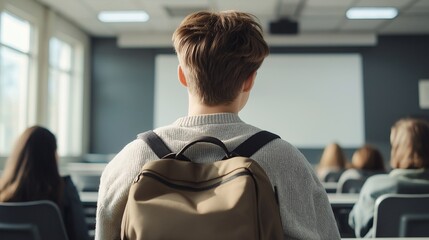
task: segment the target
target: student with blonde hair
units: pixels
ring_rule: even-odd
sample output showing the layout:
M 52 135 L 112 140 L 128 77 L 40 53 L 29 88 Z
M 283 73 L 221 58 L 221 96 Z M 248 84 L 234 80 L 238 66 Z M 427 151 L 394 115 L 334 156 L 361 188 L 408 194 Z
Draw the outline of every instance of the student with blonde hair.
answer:
M 391 146 L 391 157 L 390 164 L 393 169 L 389 174 L 381 174 L 370 177 L 365 183 L 361 191 L 359 199 L 354 206 L 349 216 L 349 223 L 351 227 L 355 229 L 355 233 L 356 237 L 373 237 L 374 235 L 372 227 L 375 202 L 378 197 L 384 194 L 391 193 L 404 193 L 408 194 L 429 193 L 429 122 L 423 119 L 411 118 L 405 118 L 399 120 L 392 126 L 390 138 Z
M 323 152 L 319 163 L 316 167 L 316 171 L 317 175 L 322 182 L 337 182 L 339 178 L 342 173 L 349 165 L 346 157 L 341 146 L 337 143 L 331 143 L 326 146 Z
M 57 142 L 55 136 L 48 129 L 38 126 L 33 126 L 24 131 L 17 141 L 11 154 L 7 160 L 3 173 L 0 179 L 0 202 L 21 202 L 41 200 L 49 200 L 55 203 L 59 208 L 62 215 L 69 240 L 84 240 L 89 239 L 88 230 L 85 220 L 83 209 L 77 190 L 70 177 L 71 176 L 61 177 L 58 168 Z
M 269 53 L 269 48 L 263 37 L 261 26 L 252 15 L 238 11 L 208 12 L 203 11 L 191 14 L 184 19 L 173 34 L 173 43 L 179 60 L 178 73 L 179 82 L 185 87 L 188 93 L 188 115 L 180 118 L 171 124 L 154 130 L 172 151 L 176 152 L 192 139 L 205 134 L 222 140 L 230 151 L 261 129 L 246 123 L 239 118 L 239 112 L 244 108 L 256 81 L 257 71 Z M 307 160 L 294 146 L 282 139 L 276 139 L 267 144 L 252 156 L 267 173 L 272 185 L 277 186 L 281 218 L 285 239 L 340 239 L 335 219 L 325 191 Z M 121 222 L 131 184 L 143 165 L 149 161 L 158 158 L 148 145 L 140 139 L 136 139 L 124 147 L 106 167 L 101 177 L 98 199 L 96 223 L 96 240 L 111 240 L 120 238 Z M 205 148 L 195 148 L 186 156 L 202 163 L 209 163 L 222 158 L 224 154 L 220 148 L 209 152 L 202 150 Z M 260 84 L 264 84 L 262 78 Z

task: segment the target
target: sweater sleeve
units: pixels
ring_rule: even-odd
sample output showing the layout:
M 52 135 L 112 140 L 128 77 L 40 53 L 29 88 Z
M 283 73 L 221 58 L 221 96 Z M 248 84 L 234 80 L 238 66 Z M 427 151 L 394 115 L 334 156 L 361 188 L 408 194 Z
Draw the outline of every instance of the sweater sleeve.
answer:
M 301 170 L 296 172 L 294 178 L 299 180 L 291 188 L 294 190 L 289 192 L 289 196 L 283 200 L 290 202 L 285 204 L 285 207 L 282 212 L 283 216 L 288 219 L 284 227 L 287 231 L 291 231 L 288 235 L 295 237 L 298 239 L 340 239 L 340 235 L 334 215 L 325 190 L 312 170 L 310 166 L 308 166 Z M 287 222 L 291 222 L 295 227 L 291 228 L 288 226 Z
M 324 239 L 328 240 L 340 239 L 340 235 L 336 223 L 334 215 L 325 190 L 315 173 L 312 167 L 303 155 L 295 148 L 286 142 L 279 140 L 272 144 L 268 144 L 266 148 L 253 156 L 259 159 L 273 184 L 277 186 L 280 210 L 284 232 L 286 239 L 311 239 L 316 240 Z
M 144 161 L 143 153 L 144 153 L 143 141 L 139 140 L 135 140 L 123 148 L 108 164 L 104 170 L 100 179 L 100 184 L 97 205 L 95 239 L 100 240 L 113 240 L 120 239 L 120 232 L 122 217 L 128 197 L 128 192 L 133 180 L 137 175 Z

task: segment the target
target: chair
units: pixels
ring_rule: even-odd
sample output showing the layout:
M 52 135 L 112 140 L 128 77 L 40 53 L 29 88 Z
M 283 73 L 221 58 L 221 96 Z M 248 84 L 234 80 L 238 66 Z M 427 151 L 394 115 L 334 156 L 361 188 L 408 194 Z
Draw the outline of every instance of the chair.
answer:
M 366 178 L 362 179 L 348 179 L 343 182 L 340 182 L 338 185 L 337 189 L 337 193 L 360 193 L 361 189 L 364 184 L 366 180 Z
M 340 177 L 344 171 L 345 170 L 339 170 L 337 171 L 331 171 L 328 173 L 326 175 L 323 179 L 323 182 L 338 182 L 338 181 Z
M 376 199 L 373 228 L 375 233 L 375 237 L 429 237 L 429 194 L 385 194 Z
M 367 179 L 375 175 L 379 174 L 383 174 L 386 172 L 382 171 L 365 170 L 361 169 L 353 169 L 353 168 L 347 170 L 343 173 L 338 181 L 337 193 L 360 193 L 361 190 L 363 186 Z
M 44 240 L 49 239 L 62 240 L 66 240 L 68 239 L 59 208 L 53 202 L 45 200 L 39 200 L 41 201 L 19 202 L 14 202 L 0 203 L 0 239 L 17 240 L 27 239 L 30 240 Z

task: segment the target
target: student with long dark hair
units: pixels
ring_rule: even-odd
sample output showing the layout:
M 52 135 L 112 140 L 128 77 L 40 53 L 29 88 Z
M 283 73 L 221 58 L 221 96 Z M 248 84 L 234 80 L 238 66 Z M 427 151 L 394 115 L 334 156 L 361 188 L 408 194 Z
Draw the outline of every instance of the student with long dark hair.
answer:
M 13 150 L 6 163 L 0 182 L 0 202 L 21 202 L 41 200 L 49 200 L 57 204 L 61 211 L 69 239 L 72 240 L 85 240 L 89 238 L 82 207 L 78 193 L 70 177 L 61 177 L 58 168 L 58 164 L 57 145 L 55 136 L 47 129 L 39 126 L 34 126 L 25 130 L 16 143 Z

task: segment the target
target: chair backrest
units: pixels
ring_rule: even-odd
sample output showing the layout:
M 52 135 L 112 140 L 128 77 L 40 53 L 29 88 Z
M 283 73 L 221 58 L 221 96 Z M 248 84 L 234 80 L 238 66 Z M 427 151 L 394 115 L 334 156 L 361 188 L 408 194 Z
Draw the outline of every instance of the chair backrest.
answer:
M 338 182 L 338 181 L 340 177 L 344 171 L 345 170 L 339 170 L 337 171 L 331 171 L 328 173 L 326 175 L 323 180 L 323 182 Z
M 376 201 L 375 206 L 374 223 L 373 227 L 375 233 L 375 237 L 429 237 L 429 194 L 386 194 L 379 197 Z
M 4 239 L 13 240 L 18 239 L 41 240 L 49 239 L 62 240 L 66 240 L 68 239 L 62 218 L 58 206 L 52 202 L 45 200 L 39 200 L 41 201 L 19 202 L 14 202 L 0 203 L 0 239 Z
M 360 193 L 361 189 L 365 182 L 367 178 L 362 178 L 364 179 L 348 179 L 343 182 L 339 183 L 337 187 L 337 193 Z
M 338 181 L 338 185 L 336 191 L 338 193 L 360 193 L 361 189 L 368 178 L 378 174 L 385 174 L 385 172 L 383 171 L 376 171 L 360 169 L 354 169 L 352 168 L 347 170 L 343 173 Z

